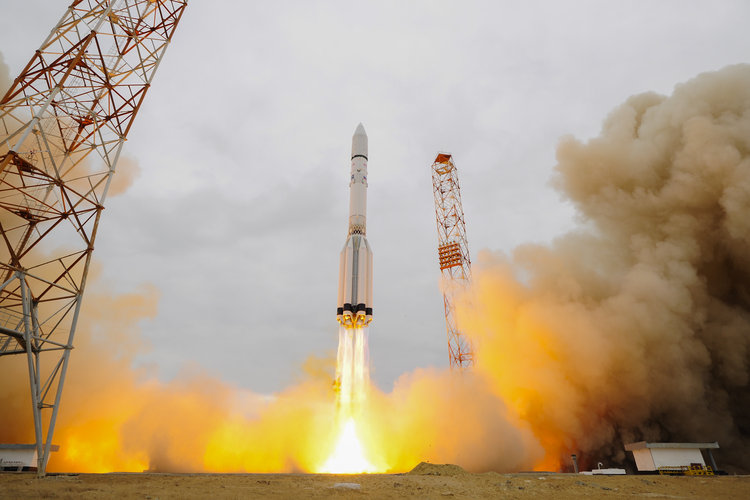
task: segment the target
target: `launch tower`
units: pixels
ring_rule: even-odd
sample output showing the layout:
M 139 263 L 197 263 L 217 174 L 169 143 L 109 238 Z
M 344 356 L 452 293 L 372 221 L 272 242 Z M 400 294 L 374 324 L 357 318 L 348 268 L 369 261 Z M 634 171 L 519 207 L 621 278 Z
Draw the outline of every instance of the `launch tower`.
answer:
M 28 367 L 39 476 L 45 473 L 81 303 L 99 221 L 115 167 L 129 131 L 186 6 L 187 0 L 74 0 L 0 102 L 0 306 L 0 356 L 25 355 Z M 21 383 L 7 379 L 4 384 Z
M 443 291 L 450 364 L 451 368 L 464 368 L 473 365 L 473 352 L 471 342 L 459 331 L 455 318 L 455 296 L 468 286 L 471 280 L 471 265 L 466 234 L 464 213 L 462 207 L 457 171 L 451 155 L 446 153 L 439 153 L 432 166 L 433 191 L 435 203 L 438 238 L 438 250 L 439 264 L 444 281 Z

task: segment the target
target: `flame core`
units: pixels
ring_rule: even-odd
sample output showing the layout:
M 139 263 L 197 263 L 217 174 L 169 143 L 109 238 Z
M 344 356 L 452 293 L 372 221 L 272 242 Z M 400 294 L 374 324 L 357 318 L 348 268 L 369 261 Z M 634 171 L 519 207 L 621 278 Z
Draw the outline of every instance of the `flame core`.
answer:
M 327 473 L 342 473 L 349 474 L 378 472 L 377 468 L 366 458 L 364 450 L 357 434 L 356 423 L 354 419 L 350 417 L 344 424 L 342 428 L 334 451 L 323 466 L 318 472 Z

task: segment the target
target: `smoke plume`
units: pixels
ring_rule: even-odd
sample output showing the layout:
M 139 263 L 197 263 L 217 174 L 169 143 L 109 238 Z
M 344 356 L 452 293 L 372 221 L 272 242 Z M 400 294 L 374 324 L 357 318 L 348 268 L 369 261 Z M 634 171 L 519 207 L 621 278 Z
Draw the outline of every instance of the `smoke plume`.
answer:
M 92 285 L 86 297 L 66 383 L 54 441 L 61 450 L 52 454 L 48 471 L 118 471 L 241 472 L 316 472 L 331 452 L 335 441 L 336 406 L 333 385 L 333 360 L 310 359 L 303 380 L 276 395 L 264 396 L 232 386 L 190 365 L 172 382 L 159 381 L 148 368 L 133 368 L 135 356 L 147 348 L 140 335 L 139 322 L 156 314 L 158 293 L 148 285 L 135 292 L 116 295 L 97 282 L 95 269 Z M 401 377 L 391 394 L 373 392 L 359 427 L 362 441 L 379 470 L 405 471 L 423 460 L 460 463 L 472 470 L 530 468 L 543 453 L 532 434 L 517 422 L 480 377 L 455 377 L 446 372 L 420 371 Z M 34 442 L 25 356 L 9 356 L 0 363 L 0 379 L 18 381 L 0 390 L 0 442 Z
M 117 161 L 115 174 L 113 175 L 108 193 L 108 196 L 118 196 L 126 192 L 132 185 L 136 178 L 140 175 L 141 169 L 139 164 L 135 158 L 123 153 Z
M 547 452 L 546 464 L 560 463 L 571 453 L 582 454 L 589 462 L 625 460 L 623 443 L 637 441 L 720 442 L 720 466 L 748 471 L 750 464 L 745 451 L 750 433 L 750 398 L 748 390 L 750 358 L 750 65 L 738 65 L 702 75 L 676 87 L 670 97 L 647 93 L 631 97 L 608 116 L 599 136 L 585 143 L 569 137 L 560 141 L 554 185 L 577 207 L 582 229 L 559 238 L 551 247 L 529 245 L 518 248 L 511 257 L 486 251 L 480 255 L 473 304 L 460 310 L 461 325 L 478 341 L 477 371 L 487 377 L 496 394 L 514 408 L 520 419 L 529 424 Z
M 419 370 L 402 376 L 389 394 L 373 390 L 358 426 L 368 457 L 380 470 L 405 471 L 424 460 L 456 463 L 472 470 L 565 469 L 569 453 L 581 455 L 583 465 L 624 463 L 623 443 L 634 441 L 720 441 L 719 466 L 738 471 L 750 470 L 744 450 L 750 440 L 749 352 L 750 324 L 750 138 L 750 65 L 740 65 L 701 75 L 677 88 L 670 97 L 648 94 L 631 97 L 607 118 L 600 136 L 584 143 L 569 137 L 560 142 L 555 186 L 578 207 L 582 228 L 549 246 L 523 245 L 510 256 L 484 251 L 477 260 L 474 290 L 457 313 L 462 327 L 476 342 L 474 372 Z M 113 294 L 97 280 L 94 268 L 83 307 L 54 440 L 61 448 L 51 459 L 49 470 L 86 471 L 126 470 L 260 472 L 318 471 L 336 443 L 333 359 L 311 359 L 303 380 L 279 394 L 265 396 L 236 388 L 190 365 L 172 382 L 159 381 L 148 368 L 133 368 L 136 355 L 146 348 L 140 337 L 139 322 L 156 314 L 158 294 L 151 286 L 129 294 Z M 34 442 L 24 356 L 9 356 L 0 363 L 0 393 L 0 442 Z

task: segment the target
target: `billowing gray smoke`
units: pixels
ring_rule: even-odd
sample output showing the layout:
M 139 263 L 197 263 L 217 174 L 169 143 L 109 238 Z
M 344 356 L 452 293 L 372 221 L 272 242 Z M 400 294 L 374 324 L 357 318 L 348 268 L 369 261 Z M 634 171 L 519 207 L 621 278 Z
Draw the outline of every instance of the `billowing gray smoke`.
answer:
M 578 207 L 582 230 L 559 239 L 551 248 L 530 245 L 518 248 L 512 258 L 486 252 L 480 256 L 474 307 L 460 311 L 464 327 L 479 340 L 478 369 L 492 380 L 494 389 L 528 422 L 547 451 L 549 464 L 577 451 L 590 461 L 624 461 L 623 441 L 720 441 L 719 465 L 731 470 L 750 470 L 750 455 L 746 452 L 750 430 L 750 164 L 750 65 L 737 65 L 701 75 L 677 87 L 670 97 L 648 93 L 631 97 L 607 117 L 600 136 L 584 143 L 570 137 L 562 140 L 557 153 L 556 187 Z

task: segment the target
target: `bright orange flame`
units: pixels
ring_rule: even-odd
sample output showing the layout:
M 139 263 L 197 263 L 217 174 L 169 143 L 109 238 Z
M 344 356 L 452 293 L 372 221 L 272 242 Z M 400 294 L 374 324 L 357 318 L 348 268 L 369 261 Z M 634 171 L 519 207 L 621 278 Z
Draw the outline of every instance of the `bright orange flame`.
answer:
M 270 397 L 235 388 L 194 368 L 167 383 L 155 379 L 144 369 L 132 369 L 133 356 L 138 350 L 138 340 L 122 334 L 142 317 L 155 313 L 155 298 L 145 293 L 122 296 L 94 295 L 86 299 L 90 309 L 80 326 L 76 363 L 71 364 L 66 387 L 64 411 L 60 413 L 55 440 L 61 449 L 52 455 L 48 471 L 110 472 L 117 471 L 234 472 L 406 472 L 420 462 L 455 463 L 473 471 L 492 469 L 506 471 L 529 469 L 544 453 L 534 436 L 514 416 L 516 405 L 499 402 L 487 380 L 475 374 L 422 369 L 401 376 L 390 393 L 382 393 L 369 382 L 366 329 L 343 332 L 342 359 L 336 368 L 338 383 L 331 388 L 331 360 L 308 359 L 304 366 L 305 379 Z M 0 390 L 0 407 L 20 409 L 0 413 L 0 442 L 29 442 L 34 432 L 23 412 L 30 405 L 28 389 L 16 384 Z M 12 380 L 24 375 L 27 367 L 23 357 L 0 364 L 0 379 Z
M 356 428 L 366 426 L 367 420 L 359 418 L 366 403 L 369 387 L 368 333 L 366 328 L 348 329 L 341 327 L 339 334 L 339 345 L 337 363 L 337 404 L 338 416 L 337 421 L 341 422 L 335 449 L 318 472 L 347 474 L 381 472 L 386 469 L 379 469 L 366 458 L 366 453 Z
M 350 417 L 344 424 L 340 434 L 334 451 L 323 466 L 318 472 L 327 473 L 342 473 L 346 474 L 367 473 L 377 472 L 377 468 L 366 458 L 362 445 L 357 434 L 355 420 Z

